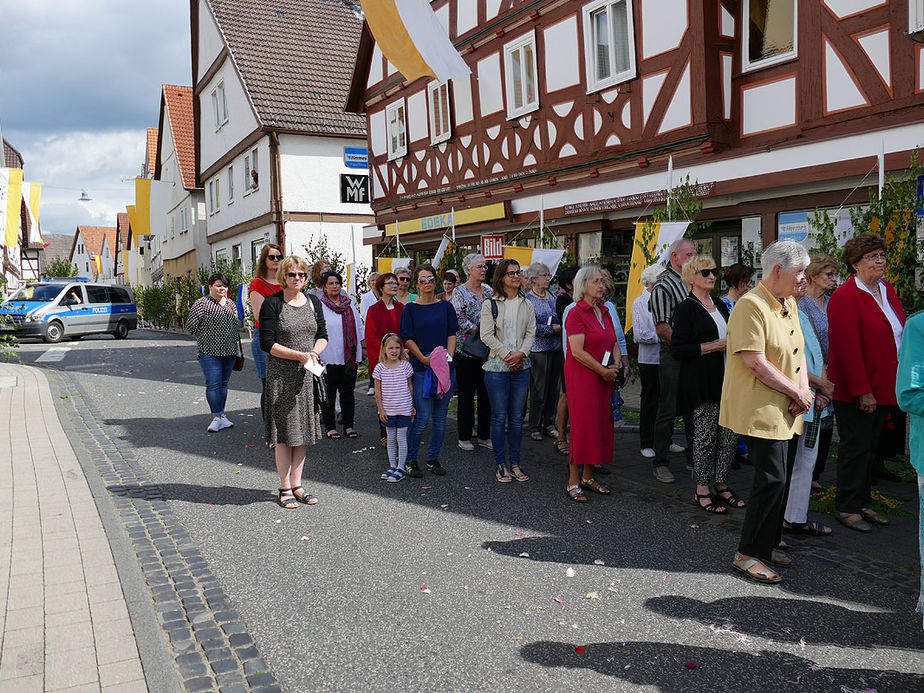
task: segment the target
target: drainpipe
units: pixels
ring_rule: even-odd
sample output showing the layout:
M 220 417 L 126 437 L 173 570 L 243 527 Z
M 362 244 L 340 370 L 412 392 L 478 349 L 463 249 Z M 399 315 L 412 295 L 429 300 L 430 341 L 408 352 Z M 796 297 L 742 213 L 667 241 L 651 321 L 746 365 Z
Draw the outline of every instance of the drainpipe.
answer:
M 284 255 L 289 253 L 286 249 L 285 226 L 285 221 L 283 217 L 283 207 L 281 189 L 281 171 L 279 138 L 277 132 L 270 132 L 269 143 L 271 174 L 271 210 L 276 227 L 277 237 L 277 242 L 283 250 Z

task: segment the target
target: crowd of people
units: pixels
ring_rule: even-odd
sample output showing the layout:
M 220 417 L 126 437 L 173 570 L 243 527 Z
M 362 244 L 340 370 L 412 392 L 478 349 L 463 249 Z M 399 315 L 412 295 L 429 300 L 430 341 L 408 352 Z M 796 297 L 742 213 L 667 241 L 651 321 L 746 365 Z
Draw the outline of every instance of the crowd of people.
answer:
M 850 530 L 867 533 L 889 525 L 889 518 L 871 508 L 871 479 L 889 474 L 881 462 L 905 436 L 905 410 L 912 414 L 912 449 L 917 469 L 922 470 L 922 349 L 903 348 L 906 317 L 893 287 L 885 280 L 886 246 L 881 237 L 867 232 L 846 241 L 842 263 L 826 255 L 811 256 L 800 244 L 781 240 L 762 251 L 759 282 L 755 268 L 739 263 L 720 272 L 728 293 L 719 296 L 720 271 L 711 255 L 698 255 L 692 241 L 683 238 L 669 246 L 667 266 L 653 265 L 640 272 L 644 292 L 630 305 L 640 384 L 638 453 L 649 460 L 658 483 L 675 483 L 670 454 L 685 453 L 695 487 L 691 501 L 708 514 L 740 511 L 745 515 L 733 567 L 751 580 L 774 584 L 783 578 L 778 569 L 792 564 L 782 532 L 827 537 L 833 528 L 808 518 L 809 501 L 828 456 L 835 427 L 838 431 L 836 520 Z M 279 504 L 288 509 L 318 501 L 301 487 L 306 446 L 327 439 L 355 438 L 355 383 L 365 347 L 387 467 L 380 477 L 389 482 L 448 473 L 440 461 L 451 400 L 457 401 L 457 444 L 464 451 L 491 449 L 497 483 L 526 482 L 530 477 L 522 456 L 523 422 L 532 441 L 551 439 L 555 450 L 568 458 L 567 498 L 585 504 L 589 493 L 608 495 L 613 491 L 599 480 L 614 458 L 614 420 L 619 419 L 619 389 L 626 379 L 629 355 L 609 273 L 597 266 L 563 268 L 554 286 L 551 270 L 541 262 L 522 268 L 516 260 L 500 260 L 490 277 L 486 258 L 473 252 L 461 262 L 465 278 L 424 264 L 371 275 L 358 307 L 344 289 L 342 276 L 322 261 L 312 267 L 270 243 L 262 250 L 249 298 L 257 320 L 251 352 L 264 387 L 261 402 L 267 445 L 274 450 L 279 478 Z M 239 323 L 222 274 L 209 278 L 209 293 L 192 306 L 188 327 L 197 339 L 214 432 L 232 425 L 224 411 L 228 380 L 239 349 Z M 750 493 L 738 495 L 728 484 L 729 469 L 744 463 L 754 467 Z M 676 418 L 684 420 L 685 446 L 673 442 Z M 429 427 L 425 456 L 419 448 Z M 851 276 L 837 286 L 841 269 Z

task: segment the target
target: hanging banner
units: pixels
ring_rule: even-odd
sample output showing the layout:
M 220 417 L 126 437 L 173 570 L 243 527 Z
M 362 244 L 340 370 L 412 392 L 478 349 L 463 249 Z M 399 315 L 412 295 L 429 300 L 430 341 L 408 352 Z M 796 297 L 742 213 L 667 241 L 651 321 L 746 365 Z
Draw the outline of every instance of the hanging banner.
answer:
M 379 257 L 381 258 L 377 258 L 377 270 L 380 274 L 394 272 L 401 268 L 409 269 L 412 260 L 404 257 L 386 258 Z
M 345 272 L 345 282 L 344 289 L 348 295 L 352 298 L 356 296 L 356 277 L 355 266 L 352 262 L 346 265 Z
M 681 221 L 679 222 L 637 222 L 627 287 L 625 332 L 629 332 L 632 326 L 632 305 L 636 298 L 641 295 L 644 289 L 641 283 L 641 273 L 646 267 L 645 260 L 646 256 L 639 244 L 643 238 L 643 231 L 646 223 L 650 224 L 653 232 L 648 244 L 648 256 L 656 256 L 655 264 L 664 264 L 668 258 L 668 248 L 675 241 L 683 237 L 691 221 Z
M 129 239 L 127 239 L 126 246 L 134 248 L 138 245 L 137 240 L 138 234 L 137 230 L 138 226 L 138 221 L 136 207 L 135 205 L 127 205 L 126 209 L 129 219 L 129 226 L 130 228 Z
M 22 198 L 25 203 L 30 225 L 30 234 L 27 240 L 31 242 L 43 243 L 40 231 L 39 216 L 42 185 L 38 183 L 22 182 Z M 24 233 L 22 238 L 27 239 Z
M 439 268 L 441 261 L 451 242 L 447 236 L 443 236 L 440 244 L 435 254 L 431 263 L 434 268 Z
M 509 259 L 516 260 L 523 269 L 536 262 L 541 262 L 549 267 L 551 274 L 554 278 L 564 254 L 564 249 L 536 249 L 527 247 L 509 246 L 504 247 L 503 259 Z
M 398 69 L 409 83 L 422 76 L 430 76 L 442 81 L 453 79 L 468 78 L 471 70 L 450 40 L 446 31 L 440 23 L 428 0 L 361 0 L 364 17 L 377 45 L 385 57 Z
M 135 177 L 135 204 L 136 220 L 132 222 L 132 228 L 135 236 L 149 236 L 164 228 L 166 223 L 168 183 L 145 178 Z
M 22 199 L 22 189 L 23 173 L 22 169 L 8 168 L 0 168 L 0 244 L 13 248 L 19 246 L 20 216 Z

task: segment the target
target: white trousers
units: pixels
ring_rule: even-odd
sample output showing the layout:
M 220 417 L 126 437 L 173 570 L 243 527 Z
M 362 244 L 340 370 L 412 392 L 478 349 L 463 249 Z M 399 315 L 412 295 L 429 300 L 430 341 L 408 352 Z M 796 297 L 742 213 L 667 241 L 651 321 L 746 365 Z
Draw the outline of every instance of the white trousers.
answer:
M 801 524 L 807 522 L 807 515 L 811 490 L 812 476 L 818 453 L 818 443 L 817 439 L 813 448 L 805 448 L 805 436 L 800 436 L 797 448 L 784 518 L 787 523 Z

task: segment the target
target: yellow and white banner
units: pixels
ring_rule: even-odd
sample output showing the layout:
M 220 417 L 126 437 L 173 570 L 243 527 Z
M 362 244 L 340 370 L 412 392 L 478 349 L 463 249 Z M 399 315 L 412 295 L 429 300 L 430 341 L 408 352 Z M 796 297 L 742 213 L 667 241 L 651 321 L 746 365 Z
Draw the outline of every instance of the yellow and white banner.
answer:
M 42 185 L 38 183 L 22 182 L 22 198 L 26 205 L 27 212 L 30 222 L 32 233 L 28 241 L 43 243 L 41 236 L 39 218 Z
M 138 227 L 138 221 L 136 209 L 136 205 L 127 205 L 126 209 L 129 219 L 129 224 L 130 230 L 129 237 L 125 241 L 126 247 L 131 246 L 132 248 L 137 247 Z M 134 242 L 130 242 L 134 236 Z
M 20 216 L 22 199 L 22 189 L 23 173 L 22 169 L 8 168 L 0 168 L 0 245 L 11 247 L 19 247 Z
M 130 250 L 122 250 L 120 260 L 122 269 L 123 281 L 126 283 L 131 283 L 131 279 L 128 272 L 130 254 Z
M 438 270 L 443 257 L 451 243 L 451 239 L 444 235 L 431 263 L 433 267 Z
M 135 177 L 135 221 L 131 222 L 133 234 L 137 237 L 142 236 L 148 236 L 166 228 L 166 223 L 169 183 L 143 178 Z
M 399 70 L 408 82 L 428 75 L 444 82 L 450 79 L 466 78 L 472 72 L 452 43 L 433 10 L 429 0 L 361 0 L 364 16 L 378 47 L 386 58 Z
M 392 272 L 396 272 L 398 269 L 402 268 L 409 269 L 411 262 L 411 258 L 397 257 L 392 258 L 384 257 L 379 257 L 377 260 L 377 271 L 381 274 Z
M 536 262 L 540 262 L 548 266 L 553 277 L 555 276 L 564 254 L 564 249 L 538 249 L 526 247 L 510 246 L 508 245 L 504 247 L 504 259 L 509 259 L 516 260 L 523 269 Z
M 641 283 L 641 273 L 647 265 L 645 259 L 646 255 L 638 243 L 643 243 L 643 234 L 646 223 L 650 225 L 652 232 L 647 244 L 648 248 L 647 257 L 655 256 L 656 260 L 653 264 L 664 264 L 668 257 L 668 248 L 675 241 L 683 237 L 691 221 L 680 221 L 678 222 L 637 222 L 627 287 L 625 332 L 629 332 L 632 326 L 632 305 L 636 298 L 641 295 L 644 289 Z
M 92 258 L 93 265 L 97 280 L 101 279 L 104 276 L 103 259 L 101 255 L 94 255 Z
M 355 266 L 352 262 L 346 265 L 344 276 L 345 283 L 343 288 L 351 298 L 356 296 L 356 275 Z

